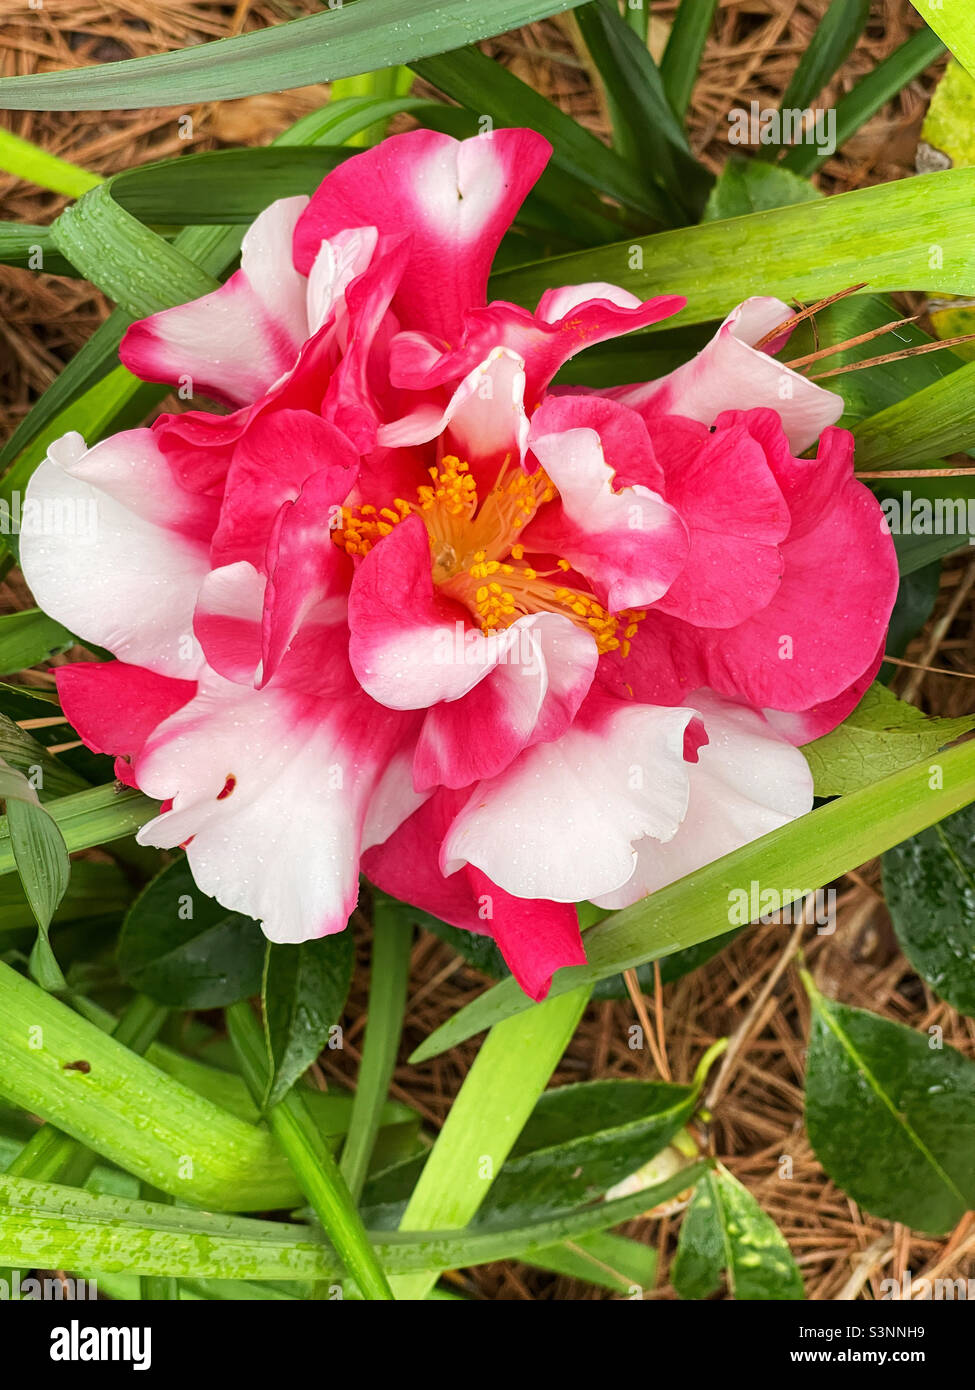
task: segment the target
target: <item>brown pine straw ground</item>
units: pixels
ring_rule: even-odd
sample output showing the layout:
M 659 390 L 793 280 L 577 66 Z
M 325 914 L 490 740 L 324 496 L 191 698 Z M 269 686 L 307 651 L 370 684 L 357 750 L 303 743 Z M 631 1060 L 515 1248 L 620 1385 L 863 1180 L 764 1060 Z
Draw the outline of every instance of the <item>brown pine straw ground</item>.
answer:
M 930 1239 L 865 1214 L 827 1179 L 809 1148 L 802 1122 L 802 1075 L 809 1009 L 796 969 L 797 938 L 791 926 L 753 927 L 708 966 L 663 990 L 661 1011 L 652 997 L 645 1002 L 674 1080 L 688 1081 L 702 1052 L 718 1037 L 733 1036 L 732 1061 L 712 1071 L 709 1086 L 713 1123 L 701 1142 L 726 1163 L 777 1221 L 799 1261 L 810 1299 L 877 1298 L 881 1279 L 903 1273 L 951 1278 L 975 1276 L 975 1222 L 964 1221 L 947 1239 Z M 35 11 L 22 0 L 0 0 L 0 71 L 4 75 L 147 54 L 265 26 L 320 9 L 314 0 L 241 0 L 235 7 L 202 0 L 47 0 Z M 103 174 L 149 160 L 231 144 L 261 144 L 329 95 L 325 85 L 192 109 L 194 140 L 180 140 L 176 119 L 187 112 L 170 109 L 101 114 L 0 113 L 12 130 Z M 823 992 L 920 1030 L 940 1024 L 946 1041 L 975 1058 L 975 1021 L 958 1016 L 919 980 L 897 948 L 879 888 L 879 865 L 871 862 L 838 883 L 838 928 L 832 937 L 803 932 L 806 961 Z M 728 108 L 779 98 L 828 0 L 722 0 L 690 111 L 693 145 L 716 170 L 725 156 Z M 6 436 L 104 315 L 103 298 L 81 282 L 0 268 L 0 439 Z M 484 980 L 435 938 L 423 934 L 415 945 L 404 1043 L 393 1094 L 419 1109 L 432 1131 L 441 1123 L 477 1049 L 473 1042 L 418 1068 L 404 1063 L 411 1048 L 484 987 Z M 870 121 L 826 166 L 818 183 L 834 193 L 910 175 L 927 98 L 942 64 L 938 64 Z M 603 105 L 573 45 L 571 21 L 557 20 L 524 29 L 488 44 L 488 50 L 599 133 L 607 131 Z M 951 672 L 975 674 L 975 559 L 968 552 L 945 564 L 935 616 L 907 653 L 909 660 Z M 597 1078 L 658 1076 L 649 1051 L 632 1052 L 626 1042 L 636 1015 L 630 1001 L 591 1006 L 554 1078 L 555 1085 Z M 452 1278 L 457 1291 L 483 1299 L 600 1299 L 614 1295 L 511 1262 L 460 1273 Z M 875 0 L 867 33 L 819 103 L 826 106 L 906 38 L 919 21 L 907 0 Z M 345 1017 L 345 1051 L 324 1053 L 317 1070 L 322 1085 L 351 1087 L 358 1067 L 368 985 L 366 931 L 360 930 L 361 963 Z M 951 716 L 971 710 L 975 688 L 965 676 L 902 670 L 894 687 L 928 711 Z M 33 222 L 49 221 L 64 200 L 0 175 L 3 217 Z M 675 1298 L 667 1279 L 679 1221 L 672 1217 L 631 1222 L 629 1233 L 655 1245 L 662 1256 L 655 1299 Z M 653 4 L 653 46 L 658 53 L 676 0 Z M 14 574 L 0 596 L 5 609 L 24 606 L 25 592 Z

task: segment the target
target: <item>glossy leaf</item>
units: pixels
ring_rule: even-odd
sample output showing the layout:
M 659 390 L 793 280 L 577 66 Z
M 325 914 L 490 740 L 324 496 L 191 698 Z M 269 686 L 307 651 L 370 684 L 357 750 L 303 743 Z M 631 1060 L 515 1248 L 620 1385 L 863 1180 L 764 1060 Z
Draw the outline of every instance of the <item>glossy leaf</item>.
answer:
M 225 1005 L 260 991 L 266 943 L 255 920 L 224 908 L 196 886 L 185 858 L 181 858 L 163 870 L 134 901 L 126 917 L 118 944 L 118 963 L 123 978 L 136 989 L 168 1007 L 206 1009 Z
M 936 1235 L 952 1229 L 975 1201 L 975 1064 L 934 1036 L 922 1034 L 868 1012 L 825 999 L 806 977 L 813 1012 L 807 1060 L 806 1091 L 806 1127 L 816 1155 L 830 1177 L 872 1215 Z
M 48 660 L 54 655 L 62 653 L 74 644 L 75 639 L 64 627 L 35 607 L 0 616 L 0 669 L 5 673 L 14 673 Z
M 914 7 L 971 75 L 975 78 L 975 13 L 971 0 L 947 0 L 945 4 L 934 5 L 928 0 L 910 0 Z
M 884 892 L 898 939 L 912 965 L 938 995 L 964 1014 L 975 1015 L 975 812 L 970 806 L 887 852 L 882 859 Z
M 682 1299 L 705 1299 L 719 1288 L 722 1271 L 726 1271 L 729 1293 L 737 1300 L 801 1300 L 804 1296 L 801 1276 L 790 1249 L 773 1221 L 741 1183 L 719 1164 L 699 1180 L 681 1226 L 677 1253 L 671 1271 L 671 1281 Z
M 265 1102 L 268 1107 L 276 1104 L 317 1057 L 328 1041 L 330 1029 L 337 1023 L 343 1010 L 351 981 L 354 962 L 354 940 L 351 930 L 347 930 L 296 945 L 267 943 L 262 990 L 266 1039 L 270 1064 Z
M 756 212 L 793 205 L 797 203 L 818 201 L 822 195 L 806 180 L 798 177 L 780 166 L 761 163 L 754 159 L 732 156 L 726 163 L 708 198 L 702 219 L 706 222 L 740 217 Z
M 975 714 L 956 718 L 926 717 L 921 710 L 899 699 L 882 685 L 874 683 L 866 692 L 855 710 L 832 732 L 804 746 L 802 750 L 813 773 L 815 795 L 826 797 L 846 794 L 860 789 L 899 769 L 926 758 L 975 727 Z

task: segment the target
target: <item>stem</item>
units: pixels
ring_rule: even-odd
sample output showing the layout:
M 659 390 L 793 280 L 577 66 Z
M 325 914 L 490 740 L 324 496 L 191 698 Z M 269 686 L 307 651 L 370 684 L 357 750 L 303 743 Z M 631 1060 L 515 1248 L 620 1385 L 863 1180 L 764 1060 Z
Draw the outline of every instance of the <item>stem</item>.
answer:
M 373 914 L 373 943 L 367 1020 L 357 1086 L 347 1137 L 341 1155 L 340 1169 L 355 1202 L 360 1198 L 380 1123 L 381 1111 L 389 1089 L 401 1036 L 406 999 L 412 941 L 412 931 L 387 901 L 377 894 Z
M 324 1143 L 311 1118 L 300 1094 L 293 1090 L 266 1114 L 267 1123 L 292 1167 L 299 1184 L 365 1299 L 388 1300 L 393 1297 L 382 1267 L 364 1229 L 354 1201 L 332 1155 Z M 248 1002 L 242 1001 L 227 1008 L 225 1014 L 230 1037 L 245 1080 L 258 1105 L 265 1092 L 268 1068 L 263 1034 Z

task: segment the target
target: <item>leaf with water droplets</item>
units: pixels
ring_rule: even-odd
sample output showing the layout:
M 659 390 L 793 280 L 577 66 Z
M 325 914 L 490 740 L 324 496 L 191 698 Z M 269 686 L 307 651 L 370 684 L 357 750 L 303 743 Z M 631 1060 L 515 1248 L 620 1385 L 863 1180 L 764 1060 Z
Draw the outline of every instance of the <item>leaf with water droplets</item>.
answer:
M 872 1214 L 938 1235 L 951 1229 L 975 1202 L 975 1063 L 942 1042 L 939 1028 L 927 1036 L 870 1013 L 823 998 L 807 975 L 803 975 L 813 1008 L 806 1077 L 806 1122 L 808 1135 L 821 1165 L 840 1187 Z
M 699 1180 L 681 1228 L 677 1253 L 671 1273 L 672 1283 L 682 1299 L 706 1299 L 719 1288 L 722 1269 L 727 1272 L 728 1290 L 737 1301 L 793 1301 L 805 1298 L 800 1273 L 787 1243 L 773 1221 L 744 1186 L 719 1164 Z
M 975 1015 L 975 806 L 969 806 L 888 851 L 882 858 L 884 892 L 900 946 L 916 970 L 940 996 L 962 1013 Z

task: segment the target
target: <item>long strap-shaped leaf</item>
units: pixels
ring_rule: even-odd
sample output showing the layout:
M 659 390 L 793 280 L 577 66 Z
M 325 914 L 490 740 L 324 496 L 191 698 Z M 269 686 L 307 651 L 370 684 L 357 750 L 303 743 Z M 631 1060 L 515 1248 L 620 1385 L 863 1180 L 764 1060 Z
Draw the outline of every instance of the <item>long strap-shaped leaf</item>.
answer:
M 307 1226 L 209 1214 L 161 1204 L 93 1194 L 61 1186 L 0 1177 L 0 1263 L 192 1277 L 209 1275 L 218 1267 L 223 1278 L 291 1280 L 337 1278 L 342 1274 L 338 1256 Z M 702 1161 L 651 1187 L 614 1201 L 590 1205 L 544 1221 L 480 1233 L 433 1231 L 377 1236 L 376 1253 L 388 1270 L 398 1272 L 436 1271 L 540 1254 L 562 1240 L 573 1240 L 623 1223 L 690 1188 L 708 1168 Z
M 910 0 L 922 17 L 936 32 L 961 64 L 975 77 L 975 3 L 971 0 L 931 0 Z
M 785 895 L 813 891 L 975 800 L 975 742 L 966 743 L 832 802 L 722 858 L 606 919 L 585 934 L 588 965 L 558 971 L 552 983 L 551 998 L 727 932 L 733 895 L 755 883 Z M 436 1031 L 414 1053 L 411 1062 L 425 1061 L 490 1026 L 533 1007 L 512 978 L 489 989 Z
M 864 281 L 871 292 L 915 289 L 975 295 L 975 239 L 972 234 L 972 207 L 975 202 L 975 167 L 947 170 L 731 220 L 710 222 L 522 266 L 492 277 L 491 296 L 534 305 L 544 289 L 595 280 L 618 284 L 643 296 L 668 293 L 685 295 L 689 303 L 675 322 L 684 325 L 717 319 L 747 296 L 758 294 L 811 301 Z
M 580 0 L 440 0 L 349 0 L 322 13 L 248 34 L 162 54 L 83 69 L 9 78 L 0 83 L 0 109 L 69 110 L 129 109 L 222 100 L 317 83 L 403 63 L 459 47 L 576 7 Z

